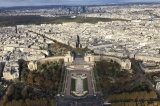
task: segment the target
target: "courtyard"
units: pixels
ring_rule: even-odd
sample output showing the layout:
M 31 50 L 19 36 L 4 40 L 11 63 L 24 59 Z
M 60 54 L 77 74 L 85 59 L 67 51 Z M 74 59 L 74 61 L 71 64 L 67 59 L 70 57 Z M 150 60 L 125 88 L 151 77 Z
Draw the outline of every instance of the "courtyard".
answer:
M 88 95 L 86 94 L 90 95 L 93 95 L 93 91 L 92 87 L 91 76 L 89 71 L 81 70 L 70 70 L 72 71 L 68 71 L 67 87 L 66 88 L 66 95 L 71 95 L 77 97 L 82 97 Z

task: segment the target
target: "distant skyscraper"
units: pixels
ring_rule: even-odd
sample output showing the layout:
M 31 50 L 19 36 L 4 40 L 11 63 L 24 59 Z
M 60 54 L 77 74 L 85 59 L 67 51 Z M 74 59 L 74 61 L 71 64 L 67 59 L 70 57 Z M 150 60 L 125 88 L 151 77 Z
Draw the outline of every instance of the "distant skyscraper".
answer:
M 72 6 L 71 9 L 72 13 L 74 10 L 74 6 Z
M 83 6 L 82 7 L 82 12 L 85 13 L 86 13 L 86 9 L 85 8 L 87 7 Z
M 87 4 L 85 8 L 85 13 L 88 13 L 88 9 Z
M 76 15 L 77 12 L 77 10 L 78 8 L 73 6 L 72 9 L 72 13 L 73 11 Z
M 76 8 L 76 14 L 78 14 L 79 10 L 78 5 Z
M 87 4 L 86 6 L 82 6 L 82 11 L 83 13 L 87 13 L 88 11 L 88 9 Z
M 69 12 L 69 15 L 71 13 L 72 9 L 70 6 L 69 8 L 67 8 Z
M 17 26 L 15 26 L 15 30 L 16 34 L 18 33 L 17 28 Z

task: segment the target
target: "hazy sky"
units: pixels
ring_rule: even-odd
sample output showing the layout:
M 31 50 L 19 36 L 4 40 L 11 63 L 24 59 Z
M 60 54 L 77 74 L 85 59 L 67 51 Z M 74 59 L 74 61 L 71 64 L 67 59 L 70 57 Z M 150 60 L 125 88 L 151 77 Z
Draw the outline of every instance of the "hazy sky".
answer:
M 64 4 L 69 5 L 82 5 L 97 4 L 105 4 L 114 3 L 118 3 L 133 2 L 160 2 L 160 0 L 0 0 L 0 7 L 7 6 L 24 6 L 39 5 L 66 5 Z

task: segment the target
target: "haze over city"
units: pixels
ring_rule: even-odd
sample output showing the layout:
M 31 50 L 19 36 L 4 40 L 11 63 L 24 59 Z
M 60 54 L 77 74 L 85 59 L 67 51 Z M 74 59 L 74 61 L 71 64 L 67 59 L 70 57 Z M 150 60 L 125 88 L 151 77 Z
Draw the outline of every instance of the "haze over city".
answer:
M 48 1 L 44 0 L 0 0 L 1 4 L 0 2 L 0 7 L 4 7 L 17 6 L 32 6 L 47 5 L 99 5 L 117 3 L 123 3 L 138 2 L 147 2 L 145 3 L 152 2 L 159 2 L 159 0 L 117 0 L 119 1 L 115 0 L 46 0 Z

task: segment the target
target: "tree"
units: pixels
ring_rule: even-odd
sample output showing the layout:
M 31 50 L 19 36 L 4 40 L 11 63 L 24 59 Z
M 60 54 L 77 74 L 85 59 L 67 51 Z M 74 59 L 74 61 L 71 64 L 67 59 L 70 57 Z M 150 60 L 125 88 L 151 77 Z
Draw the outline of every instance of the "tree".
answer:
M 55 100 L 51 100 L 50 105 L 52 106 L 56 104 L 56 101 Z
M 5 104 L 8 102 L 8 97 L 9 96 L 5 95 L 3 97 L 2 103 Z
M 25 98 L 26 98 L 28 94 L 27 87 L 24 87 L 22 91 L 21 92 L 21 93 L 24 99 Z
M 27 82 L 32 85 L 33 85 L 33 76 L 31 72 L 28 74 Z
M 3 100 L 0 100 L 0 106 L 3 106 Z
M 145 90 L 144 92 L 144 100 L 148 100 L 150 96 L 148 94 Z
M 153 91 L 151 91 L 149 92 L 150 98 L 155 99 L 157 98 L 157 94 Z
M 44 80 L 42 77 L 37 77 L 33 80 L 35 80 L 37 85 L 39 85 L 43 84 Z
M 13 94 L 15 89 L 13 84 L 9 86 L 7 90 L 7 95 L 9 96 Z
M 146 101 L 144 101 L 143 105 L 146 106 L 148 106 L 148 102 Z
M 42 98 L 42 99 L 44 106 L 47 106 L 48 102 L 46 98 Z
M 58 86 L 58 82 L 56 80 L 55 84 L 56 88 Z
M 47 87 L 51 88 L 51 89 L 55 86 L 53 81 L 51 80 L 45 80 L 44 85 Z
M 27 106 L 32 106 L 30 104 L 31 100 L 27 98 L 26 100 L 25 98 L 25 104 L 26 102 Z
M 37 66 L 38 70 L 42 70 L 43 68 L 44 67 L 40 64 L 38 64 L 38 68 Z

